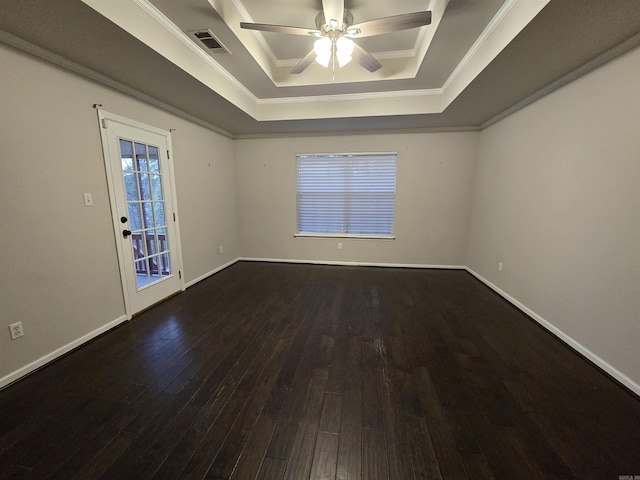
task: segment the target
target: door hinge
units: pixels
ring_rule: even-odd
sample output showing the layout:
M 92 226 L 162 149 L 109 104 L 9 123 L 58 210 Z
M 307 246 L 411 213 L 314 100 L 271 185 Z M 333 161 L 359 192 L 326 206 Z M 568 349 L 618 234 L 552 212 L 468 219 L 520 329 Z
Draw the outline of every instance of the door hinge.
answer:
M 167 152 L 167 158 L 170 159 L 170 153 L 168 149 Z
M 108 127 L 107 119 L 106 118 L 102 118 L 101 121 L 103 129 L 107 129 Z
M 176 216 L 174 212 L 173 214 L 173 220 L 175 223 L 176 220 Z
M 177 272 L 179 273 L 179 278 L 181 279 L 182 278 L 181 271 Z

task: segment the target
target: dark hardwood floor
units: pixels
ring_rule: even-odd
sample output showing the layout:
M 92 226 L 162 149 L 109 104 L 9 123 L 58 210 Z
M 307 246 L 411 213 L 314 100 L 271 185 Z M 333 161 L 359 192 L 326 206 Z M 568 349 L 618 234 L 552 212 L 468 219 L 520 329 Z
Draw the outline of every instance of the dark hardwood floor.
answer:
M 466 272 L 254 263 L 241 262 L 185 291 L 0 392 L 0 478 L 109 479 L 401 479 L 617 479 L 622 475 L 640 475 L 640 400 L 530 320 Z

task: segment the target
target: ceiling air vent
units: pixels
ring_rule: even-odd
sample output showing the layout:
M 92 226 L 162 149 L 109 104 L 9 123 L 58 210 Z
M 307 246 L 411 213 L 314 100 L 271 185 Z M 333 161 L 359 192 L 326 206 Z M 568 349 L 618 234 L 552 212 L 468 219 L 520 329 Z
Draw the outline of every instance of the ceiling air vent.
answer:
M 211 53 L 230 53 L 229 51 L 218 39 L 210 30 L 197 30 L 190 33 L 196 38 L 198 44 L 199 44 L 207 51 Z

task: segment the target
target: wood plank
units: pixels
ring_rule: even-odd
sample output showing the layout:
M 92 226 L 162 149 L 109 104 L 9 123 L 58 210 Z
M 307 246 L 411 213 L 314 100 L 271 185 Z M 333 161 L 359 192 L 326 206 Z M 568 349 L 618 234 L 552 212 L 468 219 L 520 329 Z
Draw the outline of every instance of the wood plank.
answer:
M 256 478 L 265 459 L 265 454 L 275 427 L 276 422 L 273 418 L 266 416 L 261 416 L 256 423 L 241 452 L 240 457 L 230 477 L 235 480 L 243 480 Z
M 102 477 L 106 472 L 110 466 L 112 460 L 120 457 L 130 446 L 135 440 L 135 436 L 124 433 L 115 438 L 110 442 L 89 461 L 85 464 L 79 472 L 73 476 L 74 480 L 91 480 Z
M 340 430 L 340 426 L 343 396 L 332 393 L 325 393 L 320 422 L 319 429 L 321 432 L 338 434 Z
M 362 478 L 368 480 L 384 480 L 388 479 L 388 472 L 386 451 L 385 446 L 384 433 L 379 431 L 362 428 Z
M 415 375 L 411 376 L 419 396 L 419 400 L 427 422 L 437 458 L 439 469 L 443 478 L 467 478 L 465 470 L 450 426 L 445 416 L 430 375 L 426 368 L 420 368 Z
M 286 466 L 286 461 L 281 459 L 277 459 L 270 457 L 265 457 L 257 477 L 256 476 L 256 480 L 282 480 Z
M 335 480 L 336 476 L 337 452 L 338 451 L 339 437 L 336 433 L 318 432 L 311 470 L 309 477 L 310 480 Z
M 382 386 L 381 369 L 378 364 L 379 356 L 378 345 L 373 342 L 363 342 L 362 350 L 363 354 L 362 385 L 362 427 L 364 428 L 382 431 L 383 427 L 382 400 L 381 396 Z
M 316 426 L 301 422 L 298 426 L 283 478 L 286 480 L 295 480 L 309 477 L 315 452 L 315 447 L 318 431 Z
M 362 360 L 362 343 L 359 337 L 352 337 L 347 344 L 348 348 L 344 389 L 341 414 L 340 433 L 340 439 L 338 451 L 337 472 L 336 476 L 337 480 L 358 480 L 362 478 L 362 445 L 361 428 L 362 422 L 361 418 L 362 386 L 361 382 Z

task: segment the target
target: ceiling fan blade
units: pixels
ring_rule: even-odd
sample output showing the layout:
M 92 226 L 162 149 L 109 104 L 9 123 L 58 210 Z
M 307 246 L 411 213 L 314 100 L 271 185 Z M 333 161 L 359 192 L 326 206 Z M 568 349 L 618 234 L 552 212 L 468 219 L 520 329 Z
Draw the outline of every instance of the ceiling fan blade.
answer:
M 336 20 L 340 25 L 343 21 L 344 13 L 344 0 L 322 0 L 324 17 L 327 24 L 332 20 Z
M 291 74 L 299 74 L 306 70 L 311 64 L 315 61 L 316 55 L 315 51 L 313 49 L 299 61 L 291 71 Z
M 240 24 L 241 28 L 262 31 L 280 33 L 299 35 L 312 36 L 321 36 L 321 32 L 318 30 L 302 28 L 303 27 L 297 27 L 278 25 L 254 23 L 241 22 Z
M 374 57 L 364 49 L 355 43 L 354 44 L 354 50 L 352 54 L 353 60 L 366 69 L 370 72 L 374 72 L 381 68 L 382 64 Z
M 394 32 L 423 26 L 431 24 L 431 11 L 422 11 L 413 13 L 397 15 L 364 22 L 350 26 L 347 30 L 349 36 L 353 38 L 359 38 L 381 34 Z

